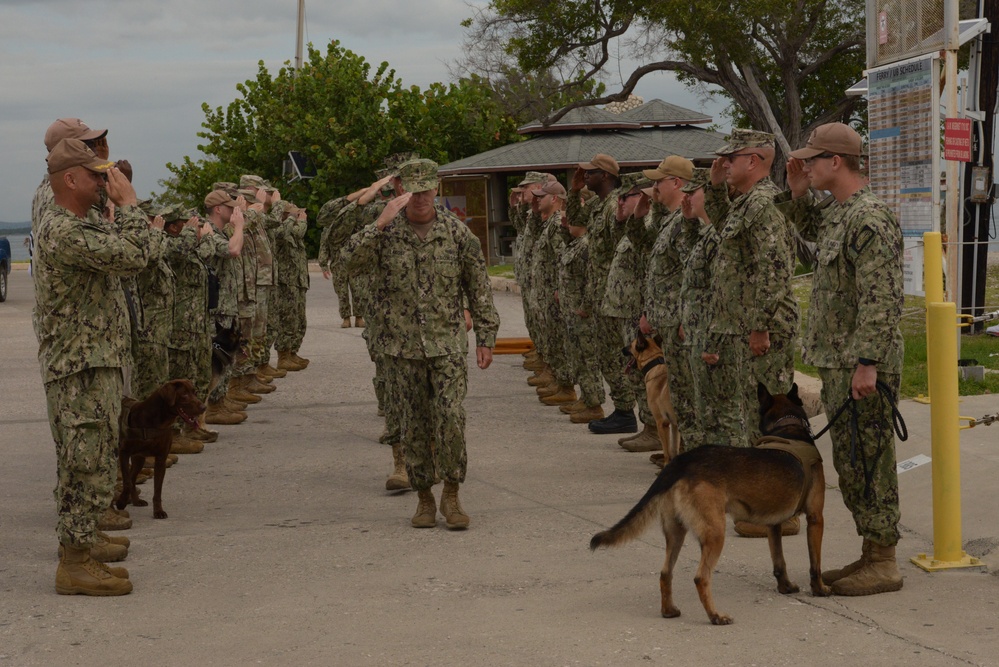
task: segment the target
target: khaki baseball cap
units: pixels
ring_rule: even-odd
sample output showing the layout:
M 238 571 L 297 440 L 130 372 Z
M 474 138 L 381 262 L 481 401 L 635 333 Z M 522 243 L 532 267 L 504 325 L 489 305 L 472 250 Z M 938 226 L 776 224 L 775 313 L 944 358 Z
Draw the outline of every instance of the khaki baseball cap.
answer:
M 531 192 L 535 197 L 543 197 L 547 195 L 553 195 L 564 200 L 566 199 L 567 194 L 565 188 L 557 181 L 546 181 L 540 188 L 532 189 Z
M 750 148 L 775 148 L 775 135 L 770 133 L 756 130 L 736 128 L 732 132 L 726 139 L 728 143 L 715 151 L 715 154 L 721 156 L 730 155 L 742 150 Z
M 71 138 L 83 141 L 89 141 L 103 137 L 107 134 L 107 129 L 97 130 L 92 130 L 78 118 L 60 118 L 51 124 L 45 134 L 44 142 L 47 150 L 51 152 L 54 147 L 63 139 Z
M 406 192 L 415 193 L 436 189 L 439 184 L 437 163 L 428 159 L 417 159 L 406 162 L 399 166 L 399 176 L 402 182 L 402 187 Z
M 96 173 L 106 173 L 116 162 L 100 159 L 82 140 L 71 138 L 59 141 L 48 155 L 47 160 L 49 174 L 56 173 L 77 166 L 82 166 Z
M 216 206 L 223 205 L 235 208 L 236 204 L 235 199 L 225 190 L 218 189 L 211 192 L 206 196 L 204 202 L 205 208 L 210 210 Z
M 619 175 L 620 169 L 617 161 L 612 157 L 608 155 L 598 153 L 592 158 L 590 162 L 582 163 L 578 165 L 581 169 L 588 170 L 599 169 L 609 173 L 615 176 Z
M 798 159 L 807 159 L 825 153 L 831 153 L 841 155 L 859 156 L 863 155 L 863 141 L 859 134 L 848 125 L 836 122 L 822 125 L 813 130 L 806 143 L 805 147 L 790 153 L 790 157 Z
M 682 187 L 681 190 L 686 193 L 691 193 L 699 189 L 707 186 L 710 181 L 710 169 L 706 168 L 695 168 L 692 175 L 687 184 Z
M 694 166 L 693 168 L 693 162 L 680 156 L 669 156 L 662 161 L 655 169 L 649 170 L 643 170 L 643 175 L 647 178 L 653 181 L 661 180 L 671 176 L 677 178 L 684 180 L 690 180 Z

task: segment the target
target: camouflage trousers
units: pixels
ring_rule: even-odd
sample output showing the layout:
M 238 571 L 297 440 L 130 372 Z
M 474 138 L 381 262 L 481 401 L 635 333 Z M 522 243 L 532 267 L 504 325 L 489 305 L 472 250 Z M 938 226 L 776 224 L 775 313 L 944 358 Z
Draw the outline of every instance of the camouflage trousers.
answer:
M 540 324 L 539 336 L 545 343 L 544 347 L 545 351 L 544 358 L 551 368 L 554 377 L 560 386 L 573 386 L 576 381 L 573 365 L 569 361 L 566 351 L 567 342 L 564 321 L 559 304 L 551 293 L 545 300 L 539 300 L 538 309 Z
M 385 356 L 386 365 L 393 382 L 392 400 L 397 401 L 401 440 L 405 444 L 407 473 L 414 490 L 425 490 L 434 486 L 436 474 L 445 482 L 462 483 L 465 479 L 467 467 L 467 454 L 465 442 L 465 413 L 463 403 L 467 390 L 467 361 L 465 355 L 454 354 L 423 359 L 409 359 Z
M 164 383 L 172 379 L 170 375 L 169 352 L 167 345 L 145 341 L 138 341 L 135 348 L 133 370 L 131 377 L 130 395 L 139 400 L 143 400 Z
M 594 315 L 595 325 L 593 330 L 598 357 L 597 361 L 600 371 L 610 388 L 610 393 L 615 409 L 630 412 L 635 408 L 635 395 L 632 380 L 625 377 L 624 370 L 626 360 L 623 355 L 621 342 L 622 336 L 623 319 L 598 315 Z
M 745 386 L 749 382 L 747 368 L 748 343 L 746 337 L 739 335 L 713 335 L 708 337 L 709 343 L 692 346 L 690 358 L 692 372 L 700 401 L 702 431 L 704 435 L 704 444 L 740 446 L 749 446 L 745 406 Z M 717 353 L 720 360 L 712 366 L 701 360 L 701 351 Z
M 891 407 L 879 392 L 855 403 L 858 412 L 856 457 L 851 457 L 851 411 L 849 407 L 832 426 L 829 431 L 833 446 L 833 464 L 839 476 L 839 486 L 845 505 L 852 513 L 858 534 L 882 546 L 894 546 L 900 538 L 898 526 L 900 514 L 895 444 Z M 819 368 L 822 383 L 821 400 L 826 414 L 831 418 L 850 394 L 854 369 L 835 369 Z M 878 379 L 885 383 L 897 397 L 900 384 L 900 374 L 878 373 Z
M 331 264 L 330 269 L 332 285 L 337 298 L 339 315 L 341 319 L 348 319 L 354 315 L 354 311 L 352 308 L 350 282 L 347 272 L 343 264 L 339 262 Z
M 380 443 L 390 445 L 401 443 L 401 433 L 399 417 L 400 405 L 406 399 L 402 389 L 405 385 L 401 384 L 401 380 L 393 375 L 395 368 L 381 353 L 376 353 L 376 374 L 374 380 L 375 390 L 379 408 L 384 413 L 385 429 L 379 439 Z
M 200 399 L 207 400 L 211 381 L 211 339 L 206 335 L 196 335 L 187 349 L 178 349 L 170 346 L 168 350 L 169 362 L 169 379 L 189 379 L 194 385 L 197 395 Z
M 624 378 L 629 384 L 638 408 L 639 418 L 643 424 L 655 428 L 656 423 L 648 404 L 644 375 L 632 365 L 624 374 Z M 625 365 L 631 357 L 624 355 L 624 350 L 630 347 L 636 336 L 637 327 L 636 326 L 637 318 L 619 318 L 619 332 L 621 344 L 617 352 Z
M 770 348 L 764 355 L 752 356 L 751 351 L 748 360 L 751 380 L 747 383 L 745 400 L 747 424 L 750 432 L 750 442 L 755 442 L 761 435 L 759 428 L 757 383 L 762 383 L 771 394 L 787 394 L 794 382 L 794 369 L 796 337 L 793 335 L 770 332 Z
M 594 331 L 596 324 L 594 317 L 580 317 L 573 311 L 565 309 L 564 313 L 566 332 L 566 347 L 567 355 L 580 389 L 581 399 L 587 407 L 601 406 L 605 399 L 605 392 L 598 364 L 599 355 L 596 346 L 597 337 Z
M 56 446 L 57 462 L 57 483 L 54 494 L 58 516 L 56 532 L 60 543 L 80 548 L 92 545 L 96 539 L 96 528 L 101 515 L 111 504 L 114 491 L 123 382 L 121 368 L 91 368 L 45 384 L 47 407 L 51 431 Z
M 257 294 L 258 316 L 263 318 L 265 333 L 261 342 L 262 348 L 258 350 L 258 355 L 255 359 L 258 366 L 269 363 L 271 352 L 278 334 L 278 323 L 276 317 L 275 308 L 277 289 L 276 285 L 257 285 Z M 261 292 L 265 295 L 261 298 Z
M 667 369 L 671 400 L 678 419 L 678 427 L 681 437 L 681 446 L 683 451 L 699 446 L 704 443 L 704 435 L 702 431 L 698 395 L 692 374 L 689 339 L 686 343 L 680 341 L 678 327 L 674 326 L 665 331 L 661 331 L 663 338 L 663 349 Z
M 232 360 L 224 364 L 223 370 L 221 376 L 217 378 L 212 377 L 212 385 L 207 400 L 210 403 L 219 403 L 228 392 L 230 382 L 235 373 L 236 364 L 240 356 L 240 351 L 237 351 L 234 355 Z M 227 329 L 232 326 L 236 316 L 222 315 L 217 313 L 214 315 L 216 330 Z M 211 367 L 211 356 L 210 358 L 210 373 L 215 374 Z
M 279 351 L 288 351 L 297 353 L 301 347 L 306 331 L 306 298 L 307 288 L 290 285 L 278 285 L 276 292 L 276 298 L 271 307 L 271 317 L 269 321 L 274 323 L 277 331 L 274 341 L 274 348 Z
M 521 285 L 522 305 L 525 323 L 530 338 L 534 343 L 538 354 L 544 358 L 545 349 L 544 351 L 545 342 L 540 334 L 538 320 L 538 314 L 536 310 L 533 306 L 529 288 Z

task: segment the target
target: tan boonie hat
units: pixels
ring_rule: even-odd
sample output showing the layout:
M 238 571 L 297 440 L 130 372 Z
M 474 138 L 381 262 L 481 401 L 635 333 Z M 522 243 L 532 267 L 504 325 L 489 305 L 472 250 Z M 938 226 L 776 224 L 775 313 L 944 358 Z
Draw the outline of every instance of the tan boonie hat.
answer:
M 863 141 L 859 134 L 848 125 L 836 122 L 822 125 L 813 130 L 806 143 L 805 147 L 790 153 L 790 157 L 797 159 L 808 159 L 824 153 L 831 153 L 840 155 L 863 156 Z
M 553 195 L 564 200 L 566 199 L 566 191 L 563 185 L 557 181 L 546 181 L 540 188 L 532 189 L 530 193 L 539 198 L 549 195 Z
M 608 155 L 598 153 L 592 158 L 590 162 L 582 163 L 578 165 L 581 169 L 588 170 L 598 169 L 610 173 L 615 176 L 618 176 L 620 171 L 618 163 L 614 158 Z
M 243 189 L 250 188 L 259 189 L 263 189 L 267 187 L 266 183 L 263 178 L 255 175 L 242 175 L 240 178 L 239 187 Z
M 644 176 L 643 172 L 632 172 L 620 175 L 621 187 L 621 191 L 624 193 L 629 192 L 637 188 L 641 189 L 642 188 L 651 186 L 652 182 Z
M 677 178 L 684 180 L 690 180 L 694 166 L 691 160 L 676 155 L 665 158 L 655 169 L 649 170 L 643 170 L 644 176 L 653 181 L 661 180 L 671 176 Z
M 54 147 L 63 139 L 71 138 L 83 141 L 89 141 L 97 139 L 106 135 L 108 130 L 92 130 L 78 118 L 60 118 L 51 124 L 45 134 L 44 142 L 47 150 L 51 152 Z
M 710 168 L 694 168 L 692 176 L 687 183 L 680 190 L 686 193 L 691 193 L 708 185 L 710 181 Z
M 762 148 L 767 147 L 772 149 L 775 145 L 775 135 L 766 132 L 748 129 L 735 128 L 732 132 L 726 139 L 728 143 L 715 151 L 715 154 L 721 156 L 730 155 L 742 150 L 752 148 Z
M 439 186 L 438 173 L 438 163 L 428 159 L 417 159 L 406 162 L 399 166 L 399 175 L 404 190 L 411 193 L 417 193 L 435 189 Z
M 48 169 L 49 174 L 60 172 L 73 167 L 82 166 L 96 173 L 105 173 L 115 165 L 114 161 L 100 159 L 82 140 L 70 138 L 59 141 L 47 157 Z
M 535 171 L 529 171 L 525 174 L 525 178 L 518 184 L 519 188 L 528 185 L 547 182 L 548 178 L 548 175 L 544 173 Z
M 223 205 L 228 206 L 232 208 L 236 208 L 236 201 L 229 193 L 220 189 L 218 190 L 214 190 L 205 197 L 204 204 L 206 209 L 210 210 L 216 206 Z

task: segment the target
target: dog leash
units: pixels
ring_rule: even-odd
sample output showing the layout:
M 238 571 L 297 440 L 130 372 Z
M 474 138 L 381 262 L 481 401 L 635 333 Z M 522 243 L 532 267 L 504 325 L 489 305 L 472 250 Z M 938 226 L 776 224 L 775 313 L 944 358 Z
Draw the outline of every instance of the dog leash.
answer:
M 850 438 L 850 457 L 851 465 L 856 466 L 858 462 L 859 420 L 856 402 L 849 394 L 846 399 L 826 425 L 814 438 L 817 439 L 827 432 L 845 411 L 847 407 L 851 407 Z M 895 396 L 889 387 L 882 381 L 878 379 L 876 386 L 882 401 L 886 401 L 890 406 L 892 411 L 892 427 L 899 440 L 904 441 L 908 439 L 907 427 L 897 405 Z M 861 455 L 864 460 L 861 463 L 865 479 L 865 498 L 869 498 L 873 473 L 873 469 L 868 469 L 866 458 L 861 450 Z M 874 459 L 881 457 L 880 445 Z

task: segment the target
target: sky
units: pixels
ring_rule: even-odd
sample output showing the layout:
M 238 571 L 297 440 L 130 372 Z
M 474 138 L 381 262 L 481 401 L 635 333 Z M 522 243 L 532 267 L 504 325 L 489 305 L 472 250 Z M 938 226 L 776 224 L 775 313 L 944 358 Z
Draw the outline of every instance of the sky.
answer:
M 198 132 L 204 119 L 201 103 L 222 107 L 237 98 L 236 84 L 255 77 L 260 59 L 274 75 L 285 62 L 294 60 L 298 0 L 32 0 L 0 0 L 0 144 L 6 157 L 0 169 L 0 222 L 29 221 L 31 198 L 45 170 L 44 130 L 59 117 L 79 117 L 92 128 L 107 128 L 112 159 L 128 159 L 134 168 L 134 184 L 140 198 L 160 190 L 158 181 L 170 176 L 165 163 L 200 158 Z M 483 5 L 480 0 L 423 0 L 414 3 L 397 0 L 306 0 L 305 40 L 322 49 L 333 38 L 374 65 L 386 60 L 406 86 L 450 81 L 447 65 L 460 55 L 463 32 L 459 22 L 473 14 L 469 4 Z M 724 127 L 723 106 L 685 88 L 669 73 L 645 76 L 635 92 L 646 100 L 655 98 L 709 114 Z M 626 77 L 636 63 L 625 61 L 613 65 L 606 83 L 610 92 L 620 89 L 619 68 Z

